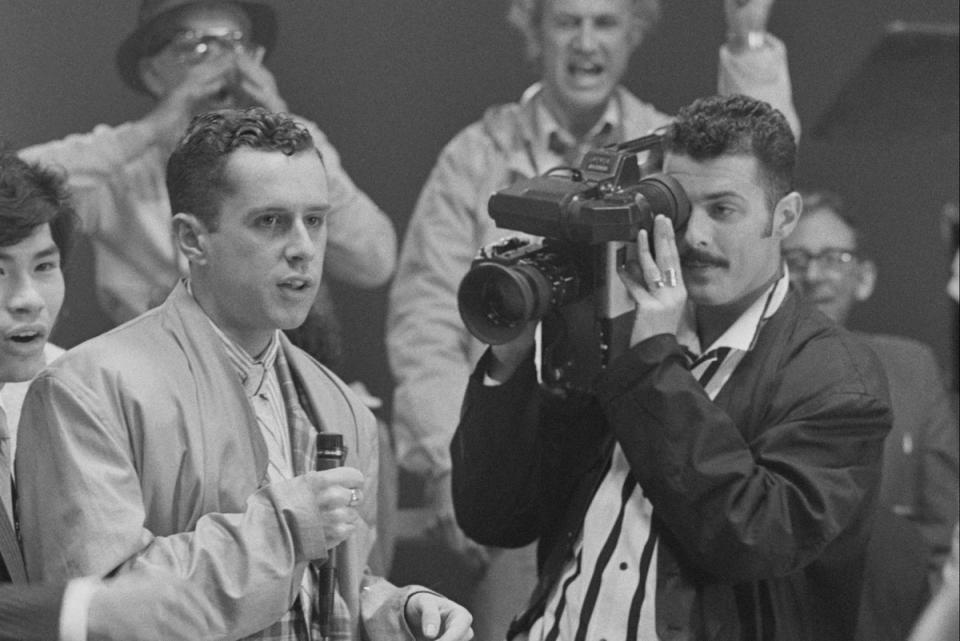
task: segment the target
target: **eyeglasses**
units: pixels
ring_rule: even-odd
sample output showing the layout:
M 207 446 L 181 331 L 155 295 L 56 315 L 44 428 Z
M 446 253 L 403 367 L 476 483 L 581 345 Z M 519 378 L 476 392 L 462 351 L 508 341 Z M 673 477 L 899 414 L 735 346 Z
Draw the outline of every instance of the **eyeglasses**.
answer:
M 196 65 L 208 60 L 218 58 L 226 54 L 250 51 L 254 46 L 245 32 L 238 30 L 225 30 L 193 31 L 179 31 L 168 42 L 164 48 L 170 51 L 179 63 L 189 65 Z
M 816 253 L 812 253 L 806 250 L 797 248 L 783 251 L 783 257 L 790 270 L 798 272 L 805 271 L 810 262 L 816 262 L 822 269 L 837 270 L 857 259 L 857 254 L 856 250 L 841 248 L 828 248 Z

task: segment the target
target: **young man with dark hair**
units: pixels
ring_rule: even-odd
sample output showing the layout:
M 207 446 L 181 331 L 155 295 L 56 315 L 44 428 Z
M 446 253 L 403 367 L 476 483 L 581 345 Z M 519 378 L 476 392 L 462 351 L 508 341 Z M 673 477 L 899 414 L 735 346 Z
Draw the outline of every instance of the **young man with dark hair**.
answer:
M 183 640 L 195 639 L 205 617 L 203 605 L 193 600 L 196 595 L 191 586 L 167 573 L 146 578 L 137 574 L 104 583 L 94 577 L 29 585 L 16 533 L 11 468 L 20 410 L 18 395 L 0 394 L 0 598 L 0 641 L 47 641 L 51 640 L 126 641 L 130 639 Z M 46 168 L 27 163 L 8 152 L 0 152 L 0 391 L 8 392 L 11 385 L 27 383 L 49 360 L 47 341 L 65 296 L 63 271 L 75 226 L 74 213 L 62 177 Z
M 663 171 L 679 182 L 693 206 L 686 227 L 675 230 L 665 216 L 657 216 L 652 234 L 638 233 L 639 260 L 626 263 L 620 276 L 637 305 L 630 345 L 595 381 L 596 394 L 559 398 L 538 394 L 533 356 L 534 326 L 515 341 L 488 349 L 469 382 L 462 419 L 452 445 L 454 499 L 459 522 L 469 536 L 491 545 L 520 546 L 539 538 L 539 583 L 524 613 L 514 622 L 511 637 L 531 640 L 600 638 L 842 641 L 851 638 L 870 518 L 874 508 L 883 441 L 890 424 L 886 385 L 875 357 L 863 344 L 822 317 L 790 291 L 780 254 L 780 240 L 793 229 L 802 209 L 799 195 L 791 187 L 796 148 L 787 120 L 768 104 L 742 96 L 702 98 L 683 109 L 666 133 Z
M 36 378 L 26 400 L 23 419 L 36 427 L 23 442 L 17 468 L 23 495 L 22 527 L 28 571 L 43 579 L 60 579 L 86 573 L 174 572 L 202 590 L 211 605 L 210 637 L 270 639 L 439 639 L 453 641 L 470 639 L 470 616 L 462 607 L 421 587 L 398 588 L 364 571 L 375 527 L 378 447 L 375 418 L 340 379 L 292 345 L 281 331 L 301 324 L 311 307 L 322 276 L 330 200 L 324 162 L 309 131 L 289 117 L 255 108 L 198 115 L 169 158 L 167 172 L 175 237 L 190 266 L 190 278 L 180 282 L 163 305 L 109 333 L 78 346 Z M 345 467 L 313 472 L 318 432 L 340 432 L 347 450 Z M 335 559 L 338 581 L 330 592 L 317 579 L 328 559 Z

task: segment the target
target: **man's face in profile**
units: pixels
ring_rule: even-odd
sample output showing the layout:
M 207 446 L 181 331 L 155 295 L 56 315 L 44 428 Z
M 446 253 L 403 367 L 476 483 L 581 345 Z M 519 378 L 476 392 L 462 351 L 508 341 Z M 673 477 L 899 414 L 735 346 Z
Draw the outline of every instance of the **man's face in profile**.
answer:
M 31 235 L 14 245 L 0 247 L 0 384 L 30 380 L 45 364 L 44 349 L 64 299 L 64 282 L 60 264 L 60 253 L 52 237 L 49 223 L 35 228 Z
M 579 120 L 587 116 L 599 118 L 615 88 L 626 71 L 630 57 L 640 41 L 640 30 L 632 11 L 632 0 L 544 0 L 540 29 L 540 55 L 545 98 L 553 108 L 558 108 L 572 120 Z
M 790 271 L 791 282 L 804 296 L 826 315 L 841 324 L 845 322 L 856 303 L 867 299 L 873 291 L 872 265 L 856 256 L 858 250 L 855 231 L 830 209 L 822 208 L 804 212 L 794 231 L 782 242 L 783 252 Z

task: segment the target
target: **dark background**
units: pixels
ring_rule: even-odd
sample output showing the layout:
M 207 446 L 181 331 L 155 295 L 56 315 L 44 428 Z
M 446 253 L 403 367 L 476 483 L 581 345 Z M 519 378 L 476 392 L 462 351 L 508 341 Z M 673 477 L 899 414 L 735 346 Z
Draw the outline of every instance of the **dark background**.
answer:
M 506 0 L 279 0 L 280 39 L 268 62 L 291 109 L 317 122 L 338 148 L 349 174 L 393 219 L 402 237 L 418 192 L 442 146 L 461 128 L 478 118 L 488 104 L 514 100 L 536 76 L 522 61 L 522 42 L 505 24 Z M 880 40 L 886 23 L 896 20 L 957 24 L 957 0 L 861 0 L 778 0 L 769 27 L 788 44 L 795 102 L 805 130 L 801 148 L 800 181 L 838 189 L 859 208 L 868 225 L 880 272 L 878 292 L 851 320 L 856 328 L 909 335 L 932 344 L 955 378 L 956 306 L 943 295 L 950 255 L 940 229 L 940 207 L 958 198 L 958 164 L 956 51 L 945 83 L 922 63 L 895 81 L 873 78 L 866 104 L 877 104 L 887 96 L 913 96 L 918 89 L 903 87 L 905 76 L 951 98 L 931 119 L 929 111 L 909 106 L 878 127 L 860 106 L 844 129 L 819 138 L 812 135 L 816 125 Z M 122 85 L 114 69 L 114 49 L 133 27 L 139 3 L 133 0 L 0 0 L 0 138 L 13 148 L 89 130 L 98 123 L 117 124 L 143 115 L 151 103 Z M 661 25 L 643 44 L 625 81 L 629 88 L 668 113 L 715 88 L 717 47 L 725 35 L 721 0 L 667 0 Z M 348 340 L 345 378 L 365 380 L 372 391 L 388 400 L 392 386 L 382 346 L 386 290 L 351 293 L 335 289 Z M 55 338 L 67 347 L 108 327 L 92 300 L 89 253 L 79 251 L 64 313 Z

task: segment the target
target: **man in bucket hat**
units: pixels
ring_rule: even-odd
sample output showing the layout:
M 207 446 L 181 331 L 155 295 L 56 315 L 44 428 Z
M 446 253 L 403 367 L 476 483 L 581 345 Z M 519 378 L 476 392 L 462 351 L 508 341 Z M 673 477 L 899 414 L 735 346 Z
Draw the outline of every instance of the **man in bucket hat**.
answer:
M 169 199 L 163 178 L 165 161 L 192 116 L 209 110 L 232 107 L 261 106 L 273 112 L 288 112 L 287 104 L 278 91 L 276 80 L 262 62 L 276 41 L 277 23 L 275 12 L 267 3 L 200 0 L 143 0 L 135 30 L 123 41 L 117 52 L 117 67 L 122 80 L 134 90 L 152 95 L 157 105 L 142 118 L 114 127 L 100 124 L 91 132 L 27 148 L 19 153 L 28 160 L 62 166 L 67 172 L 77 211 L 93 245 L 97 297 L 102 308 L 114 322 L 121 323 L 161 303 L 187 269 L 186 260 L 179 256 L 169 226 Z M 388 217 L 352 181 L 341 166 L 337 151 L 313 123 L 298 118 L 309 130 L 326 162 L 332 209 L 329 219 L 328 274 L 345 284 L 367 288 L 383 285 L 392 275 L 396 257 L 396 234 Z

